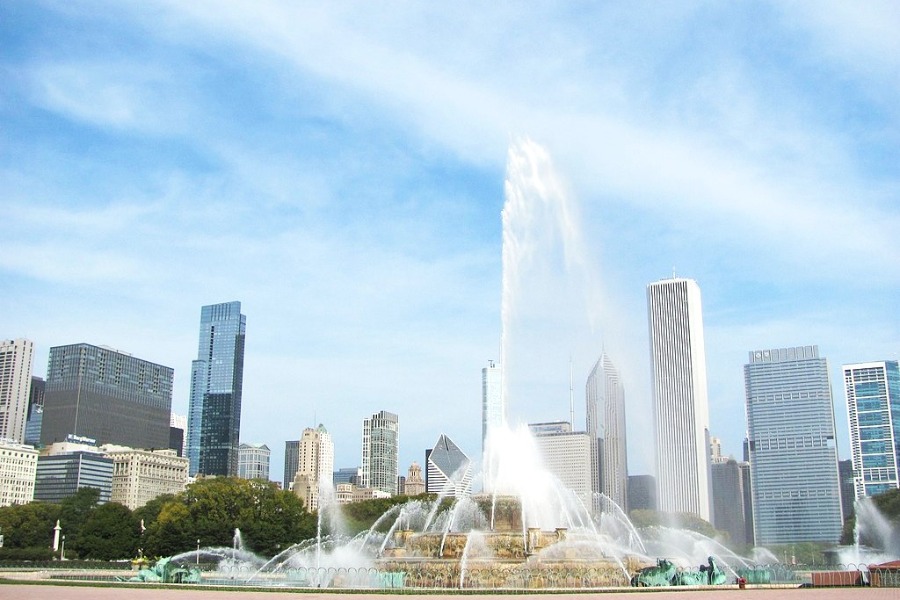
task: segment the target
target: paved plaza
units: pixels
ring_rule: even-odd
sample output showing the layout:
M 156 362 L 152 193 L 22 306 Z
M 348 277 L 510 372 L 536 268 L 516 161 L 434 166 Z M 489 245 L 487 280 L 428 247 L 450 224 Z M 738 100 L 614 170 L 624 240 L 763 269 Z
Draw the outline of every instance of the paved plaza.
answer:
M 547 594 L 408 594 L 396 594 L 404 600 L 436 600 L 442 598 L 453 598 L 473 600 L 495 600 L 506 597 L 527 596 L 534 599 L 559 600 L 584 600 L 590 597 L 600 597 L 604 600 L 624 599 L 635 600 L 642 595 L 651 600 L 896 600 L 900 595 L 897 588 L 750 588 L 743 590 L 729 587 L 722 589 L 685 589 L 675 590 L 647 589 L 639 590 L 629 588 L 621 591 Z M 338 599 L 370 600 L 391 595 L 380 593 L 324 593 L 314 592 L 230 591 L 210 589 L 175 589 L 143 588 L 139 585 L 104 587 L 12 584 L 0 584 L 0 600 L 215 600 L 222 599 L 245 600 L 276 600 L 289 597 L 300 597 L 304 600 L 334 600 Z

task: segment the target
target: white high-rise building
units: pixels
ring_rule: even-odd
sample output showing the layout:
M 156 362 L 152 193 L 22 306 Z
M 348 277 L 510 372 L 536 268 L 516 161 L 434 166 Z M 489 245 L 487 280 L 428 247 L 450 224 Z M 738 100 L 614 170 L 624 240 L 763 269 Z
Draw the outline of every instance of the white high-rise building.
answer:
M 38 452 L 33 446 L 0 441 L 0 507 L 16 504 L 25 504 L 33 501 L 37 468 Z
M 241 443 L 238 450 L 238 477 L 246 479 L 258 479 L 269 480 L 269 471 L 271 452 L 267 445 L 258 443 Z
M 391 495 L 398 493 L 399 419 L 397 415 L 386 411 L 381 411 L 364 420 L 362 431 L 362 467 L 360 487 L 380 490 Z
M 855 495 L 857 499 L 880 494 L 900 487 L 900 368 L 897 361 L 876 361 L 842 366 L 850 427 L 851 456 L 853 468 Z
M 459 497 L 467 495 L 471 492 L 471 487 L 473 472 L 471 461 L 459 447 L 445 434 L 441 434 L 434 447 L 426 453 L 426 492 L 451 497 Z
M 587 433 L 590 439 L 591 449 L 591 492 L 604 494 L 627 512 L 627 457 L 624 391 L 618 372 L 608 355 L 604 352 L 594 366 L 587 380 L 586 387 L 586 409 Z
M 658 509 L 663 512 L 681 512 L 694 514 L 707 521 L 711 520 L 710 499 L 709 419 L 705 353 L 700 288 L 694 280 L 674 278 L 649 284 L 647 290 L 651 364 L 653 380 L 653 405 Z
M 506 410 L 503 404 L 501 376 L 501 366 L 493 361 L 489 361 L 488 366 L 482 369 L 482 455 L 484 454 L 488 432 L 492 429 L 503 425 L 506 420 Z
M 12 340 L 0 340 L 0 439 L 4 439 L 21 444 L 24 440 L 31 382 L 34 347 L 33 342 L 23 338 Z
M 332 481 L 334 468 L 334 446 L 331 436 L 321 423 L 317 428 L 307 428 L 303 431 L 298 448 L 298 467 L 294 478 L 293 487 L 293 492 L 302 499 L 310 511 L 318 510 L 319 504 L 321 487 L 323 483 L 328 484 Z

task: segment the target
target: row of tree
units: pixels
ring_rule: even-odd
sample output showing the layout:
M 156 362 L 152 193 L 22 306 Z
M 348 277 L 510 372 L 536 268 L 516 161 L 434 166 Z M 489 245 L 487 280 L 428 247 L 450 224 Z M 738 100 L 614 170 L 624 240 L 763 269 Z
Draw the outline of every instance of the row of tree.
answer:
M 118 503 L 98 504 L 99 491 L 93 488 L 83 488 L 59 504 L 37 502 L 0 508 L 0 532 L 4 540 L 0 558 L 36 560 L 51 558 L 54 527 L 58 519 L 66 539 L 66 556 L 86 559 L 111 560 L 132 558 L 140 554 L 151 557 L 169 556 L 192 550 L 199 544 L 203 547 L 229 547 L 233 544 L 235 529 L 240 529 L 245 547 L 261 556 L 273 556 L 293 544 L 315 537 L 317 530 L 317 516 L 308 511 L 299 497 L 269 481 L 232 478 L 213 478 L 196 481 L 180 494 L 160 496 L 134 511 Z M 345 505 L 343 511 L 349 535 L 364 530 L 394 505 L 410 499 L 402 496 Z M 900 524 L 900 490 L 892 490 L 873 499 L 882 514 L 895 524 Z M 663 515 L 654 511 L 632 511 L 631 516 L 636 527 L 663 524 Z M 715 538 L 719 534 L 707 522 L 684 515 L 679 525 Z M 849 520 L 845 532 L 852 531 L 853 521 Z
M 45 559 L 52 557 L 53 529 L 58 519 L 66 539 L 66 556 L 88 559 L 110 560 L 130 558 L 142 553 L 148 556 L 167 556 L 194 549 L 199 542 L 203 547 L 232 546 L 235 529 L 240 529 L 246 548 L 268 557 L 292 544 L 316 535 L 316 518 L 307 511 L 302 501 L 291 492 L 281 490 L 272 482 L 234 478 L 201 479 L 177 495 L 162 495 L 134 511 L 118 503 L 98 504 L 99 491 L 93 488 L 80 488 L 77 493 L 58 504 L 37 502 L 0 508 L 0 531 L 5 539 L 0 558 Z

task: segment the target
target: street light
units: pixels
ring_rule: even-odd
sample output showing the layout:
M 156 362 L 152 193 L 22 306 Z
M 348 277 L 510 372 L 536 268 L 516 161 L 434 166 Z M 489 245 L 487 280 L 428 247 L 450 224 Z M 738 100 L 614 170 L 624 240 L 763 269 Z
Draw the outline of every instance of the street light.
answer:
M 60 560 L 63 561 L 65 560 L 64 552 L 65 550 L 65 541 L 66 537 L 64 533 L 61 538 L 60 556 Z
M 197 539 L 197 550 L 196 563 L 199 568 L 200 547 L 200 539 Z

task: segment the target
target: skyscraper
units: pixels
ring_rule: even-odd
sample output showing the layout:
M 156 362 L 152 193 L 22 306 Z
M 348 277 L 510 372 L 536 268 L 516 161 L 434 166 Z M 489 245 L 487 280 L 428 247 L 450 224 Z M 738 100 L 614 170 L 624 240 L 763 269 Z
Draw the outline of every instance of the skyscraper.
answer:
M 721 460 L 714 461 L 711 468 L 711 472 L 713 495 L 713 515 L 712 524 L 716 529 L 728 532 L 731 543 L 746 544 L 747 525 L 745 520 L 746 512 L 744 504 L 745 498 L 742 465 L 732 458 L 725 457 Z
M 493 361 L 489 361 L 488 366 L 482 369 L 482 455 L 484 454 L 488 432 L 493 428 L 502 425 L 506 420 L 505 408 L 503 404 L 501 381 L 501 368 Z
M 137 448 L 167 448 L 169 444 L 169 432 L 173 379 L 173 369 L 141 359 L 114 349 L 82 343 L 55 347 L 50 349 L 40 440 L 44 445 L 65 440 L 70 434 L 94 439 L 100 444 L 110 443 Z
M 426 452 L 426 468 L 425 492 L 457 497 L 470 494 L 473 471 L 470 459 L 447 435 L 441 434 L 434 447 Z
M 318 510 L 322 496 L 322 492 L 332 488 L 334 461 L 334 444 L 325 426 L 321 424 L 316 428 L 306 428 L 303 432 L 298 447 L 297 469 L 293 479 L 293 492 L 301 498 L 310 511 Z
M 24 443 L 35 446 L 40 445 L 40 436 L 42 424 L 45 389 L 46 383 L 44 379 L 36 376 L 32 376 L 29 395 L 28 410 L 28 415 L 26 421 Z
M 362 435 L 362 467 L 360 487 L 377 489 L 392 495 L 397 493 L 399 445 L 399 419 L 397 415 L 386 411 L 381 411 L 364 420 Z
M 837 543 L 841 535 L 842 518 L 832 395 L 826 359 L 820 358 L 816 345 L 749 352 L 749 364 L 744 366 L 755 542 L 760 545 L 805 542 Z
M 288 490 L 292 488 L 293 481 L 298 469 L 299 463 L 299 456 L 300 440 L 290 440 L 285 441 L 284 460 L 283 489 Z
M 587 433 L 590 439 L 591 483 L 591 492 L 604 494 L 627 512 L 627 482 L 628 484 L 624 392 L 618 372 L 605 351 L 595 364 L 587 380 L 586 387 L 586 417 Z
M 237 476 L 240 428 L 246 316 L 241 313 L 241 302 L 233 302 L 203 306 L 201 312 L 199 341 L 197 359 L 192 362 L 191 390 L 188 423 L 188 440 L 187 445 L 191 476 L 199 474 L 208 475 Z
M 696 282 L 689 279 L 674 278 L 650 284 L 647 289 L 651 363 L 653 380 L 653 404 L 658 510 L 665 512 L 682 512 L 695 514 L 708 521 L 711 517 L 710 499 L 709 424 L 705 354 L 700 289 Z
M 879 494 L 900 487 L 900 368 L 897 361 L 877 361 L 872 362 L 844 365 L 843 373 L 850 429 L 851 453 L 854 477 L 855 499 Z
M 13 340 L 0 340 L 0 438 L 17 443 L 23 443 L 25 436 L 25 427 L 28 416 L 28 410 L 34 348 L 33 342 L 22 338 Z

